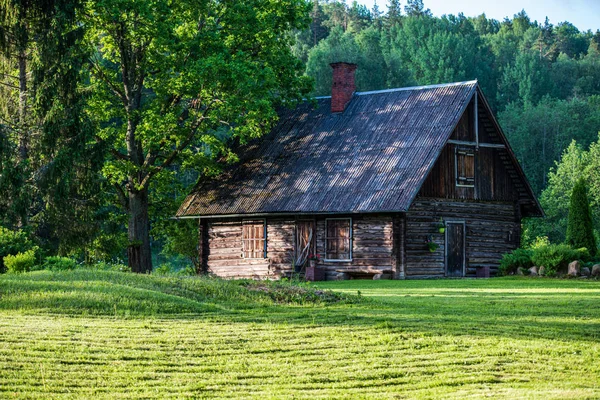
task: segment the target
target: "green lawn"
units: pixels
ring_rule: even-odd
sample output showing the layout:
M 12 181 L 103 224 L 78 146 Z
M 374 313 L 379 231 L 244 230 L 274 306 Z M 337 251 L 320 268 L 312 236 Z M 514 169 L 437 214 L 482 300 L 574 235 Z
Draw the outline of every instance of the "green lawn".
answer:
M 116 273 L 74 271 L 69 273 L 38 272 L 20 276 L 0 275 L 0 398 L 274 398 L 453 398 L 482 397 L 505 398 L 600 398 L 600 281 L 509 278 L 482 280 L 377 281 L 323 282 L 318 287 L 356 294 L 359 290 L 365 301 L 306 305 L 276 304 L 259 292 L 250 292 L 238 285 L 198 279 L 162 278 Z

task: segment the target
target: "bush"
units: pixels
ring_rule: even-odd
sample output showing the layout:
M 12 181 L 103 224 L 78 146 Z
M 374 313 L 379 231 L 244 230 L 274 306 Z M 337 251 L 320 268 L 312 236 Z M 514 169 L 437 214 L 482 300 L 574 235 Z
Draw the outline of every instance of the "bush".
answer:
M 4 262 L 8 271 L 12 273 L 19 273 L 28 272 L 32 270 L 36 263 L 36 259 L 35 250 L 31 249 L 23 253 L 18 253 L 15 255 L 8 255 L 4 257 Z
M 24 253 L 34 248 L 34 244 L 28 237 L 27 233 L 22 230 L 14 231 L 0 226 L 0 273 L 7 272 L 3 261 L 6 255 L 16 255 L 19 253 Z
M 172 269 L 170 265 L 166 264 L 161 265 L 161 266 L 154 268 L 153 274 L 160 275 L 169 275 L 172 273 Z
M 77 266 L 77 262 L 71 258 L 56 256 L 52 256 L 46 258 L 42 266 L 42 270 L 43 269 L 54 271 L 59 271 L 74 270 Z
M 559 273 L 566 273 L 567 268 L 569 263 L 576 260 L 586 261 L 590 259 L 590 255 L 587 249 L 574 249 L 568 245 L 564 244 L 550 244 L 535 248 L 533 251 L 532 260 L 535 265 L 545 267 L 545 276 L 555 276 Z
M 510 253 L 504 254 L 501 260 L 499 270 L 499 274 L 504 276 L 517 273 L 520 268 L 527 270 L 534 265 L 532 260 L 533 250 L 527 249 L 518 248 Z
M 94 264 L 89 264 L 85 266 L 88 269 L 104 271 L 130 272 L 131 272 L 130 268 L 126 265 L 118 262 L 115 263 L 102 261 L 99 261 Z

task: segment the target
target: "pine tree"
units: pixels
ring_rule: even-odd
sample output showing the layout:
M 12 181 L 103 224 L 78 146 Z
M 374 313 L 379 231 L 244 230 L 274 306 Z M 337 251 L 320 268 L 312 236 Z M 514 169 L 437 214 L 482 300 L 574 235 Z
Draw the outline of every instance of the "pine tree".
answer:
M 584 248 L 588 249 L 591 255 L 595 255 L 597 251 L 596 243 L 593 231 L 593 226 L 591 210 L 587 194 L 587 186 L 584 178 L 580 178 L 575 185 L 571 197 L 568 217 L 567 234 L 566 239 L 567 243 L 575 248 Z

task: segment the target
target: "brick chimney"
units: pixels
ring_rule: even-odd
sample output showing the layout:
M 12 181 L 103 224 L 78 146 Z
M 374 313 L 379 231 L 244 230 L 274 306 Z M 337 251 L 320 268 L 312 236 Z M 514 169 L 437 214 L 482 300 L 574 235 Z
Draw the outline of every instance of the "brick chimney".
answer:
M 331 112 L 336 113 L 343 112 L 350 101 L 355 90 L 355 71 L 358 65 L 344 62 L 337 62 L 329 64 L 333 69 L 333 79 L 331 103 Z

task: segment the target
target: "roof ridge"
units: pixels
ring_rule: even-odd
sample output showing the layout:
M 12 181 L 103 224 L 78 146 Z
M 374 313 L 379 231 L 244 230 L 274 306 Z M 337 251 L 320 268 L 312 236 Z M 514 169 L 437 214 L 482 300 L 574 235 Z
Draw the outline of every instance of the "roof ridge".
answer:
M 386 89 L 370 91 L 362 92 L 355 92 L 355 95 L 365 95 L 383 93 L 395 92 L 399 91 L 418 90 L 432 89 L 435 88 L 448 87 L 466 85 L 475 84 L 479 83 L 477 79 L 474 80 L 457 82 L 440 84 L 427 85 L 407 87 Z

